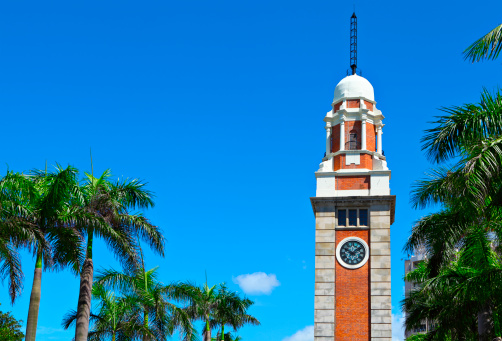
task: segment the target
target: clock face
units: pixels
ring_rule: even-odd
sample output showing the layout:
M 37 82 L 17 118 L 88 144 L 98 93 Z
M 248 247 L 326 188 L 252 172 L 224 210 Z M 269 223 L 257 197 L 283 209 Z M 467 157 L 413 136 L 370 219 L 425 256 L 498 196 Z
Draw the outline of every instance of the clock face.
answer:
M 345 263 L 350 266 L 358 265 L 366 259 L 366 249 L 364 245 L 360 242 L 356 240 L 348 240 L 342 244 L 339 255 L 341 260 Z

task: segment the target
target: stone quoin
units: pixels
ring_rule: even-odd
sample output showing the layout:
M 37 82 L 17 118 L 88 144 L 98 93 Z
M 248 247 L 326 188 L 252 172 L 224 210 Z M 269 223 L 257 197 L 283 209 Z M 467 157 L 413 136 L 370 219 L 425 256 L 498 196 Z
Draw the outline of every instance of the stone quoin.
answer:
M 392 341 L 391 292 L 390 227 L 394 221 L 395 196 L 391 195 L 389 184 L 391 173 L 382 149 L 383 114 L 376 106 L 373 87 L 368 80 L 356 74 L 354 66 L 353 74 L 342 79 L 336 86 L 332 108 L 324 118 L 326 133 L 326 153 L 315 176 L 317 181 L 316 196 L 311 198 L 316 221 L 315 252 L 315 318 L 314 341 L 347 341 L 351 340 L 366 341 Z

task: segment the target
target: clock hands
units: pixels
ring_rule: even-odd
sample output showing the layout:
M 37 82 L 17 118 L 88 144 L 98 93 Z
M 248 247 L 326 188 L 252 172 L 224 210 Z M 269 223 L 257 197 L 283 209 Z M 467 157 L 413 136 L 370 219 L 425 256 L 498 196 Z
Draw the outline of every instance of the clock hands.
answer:
M 357 241 L 346 241 L 341 247 L 339 256 L 341 261 L 348 265 L 355 266 L 360 263 L 365 259 L 366 253 L 367 251 L 364 245 Z

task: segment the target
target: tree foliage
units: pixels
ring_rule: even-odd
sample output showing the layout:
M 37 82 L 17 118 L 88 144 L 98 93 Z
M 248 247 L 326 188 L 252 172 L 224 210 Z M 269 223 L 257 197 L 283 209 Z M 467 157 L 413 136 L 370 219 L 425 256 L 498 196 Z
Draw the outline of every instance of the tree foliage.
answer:
M 0 311 L 0 341 L 21 341 L 24 339 L 24 335 L 21 330 L 21 326 L 22 322 L 17 320 L 12 316 L 10 312 L 5 313 Z
M 481 61 L 485 59 L 492 60 L 497 59 L 502 49 L 502 24 L 501 24 L 479 39 L 469 46 L 464 52 L 464 56 L 466 60 L 473 62 L 477 62 Z
M 415 207 L 422 208 L 436 204 L 441 205 L 441 209 L 420 219 L 415 225 L 404 249 L 409 252 L 424 248 L 427 259 L 417 270 L 407 276 L 407 280 L 420 284 L 418 289 L 414 291 L 403 301 L 403 309 L 406 313 L 406 329 L 410 330 L 420 325 L 425 320 L 434 321 L 435 328 L 422 337 L 427 340 L 487 340 L 494 337 L 501 337 L 499 318 L 502 306 L 502 277 L 499 245 L 502 241 L 502 97 L 500 89 L 492 93 L 484 89 L 479 103 L 473 103 L 441 109 L 446 114 L 438 117 L 433 128 L 427 130 L 422 140 L 427 157 L 439 166 L 429 172 L 428 177 L 417 182 L 412 192 L 412 202 Z
M 143 338 L 143 340 L 163 340 L 174 333 L 175 331 L 179 331 L 184 340 L 195 341 L 198 339 L 190 317 L 185 309 L 175 304 L 175 301 L 184 301 L 184 297 L 176 293 L 178 292 L 177 284 L 165 285 L 158 280 L 158 267 L 146 271 L 142 255 L 140 266 L 129 272 L 122 272 L 111 269 L 106 270 L 102 270 L 96 278 L 96 284 L 104 287 L 118 290 L 122 293 L 129 303 L 128 320 L 133 324 L 129 329 L 134 336 Z M 138 326 L 143 327 L 138 330 Z
M 403 301 L 403 307 L 406 312 L 406 328 L 410 330 L 419 326 L 424 320 L 435 321 L 436 328 L 426 335 L 426 340 L 474 340 L 478 339 L 479 313 L 489 312 L 488 327 L 484 337 L 501 337 L 499 327 L 500 323 L 499 317 L 502 312 L 502 260 L 493 247 L 493 234 L 485 231 L 479 227 L 472 227 L 463 238 L 461 249 L 454 255 L 449 263 L 441 268 L 438 274 L 432 276 L 427 262 L 421 263 L 418 268 L 406 276 L 406 280 L 418 284 L 418 288 L 412 291 L 408 297 Z

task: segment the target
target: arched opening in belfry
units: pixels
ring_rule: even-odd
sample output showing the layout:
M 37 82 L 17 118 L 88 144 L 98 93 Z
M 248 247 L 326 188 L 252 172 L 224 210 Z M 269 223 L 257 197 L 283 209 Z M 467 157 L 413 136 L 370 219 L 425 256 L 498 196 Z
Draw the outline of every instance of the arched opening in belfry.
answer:
M 360 149 L 360 143 L 358 139 L 358 135 L 356 130 L 354 129 L 349 132 L 349 139 L 346 144 L 346 149 L 349 150 L 355 150 Z

